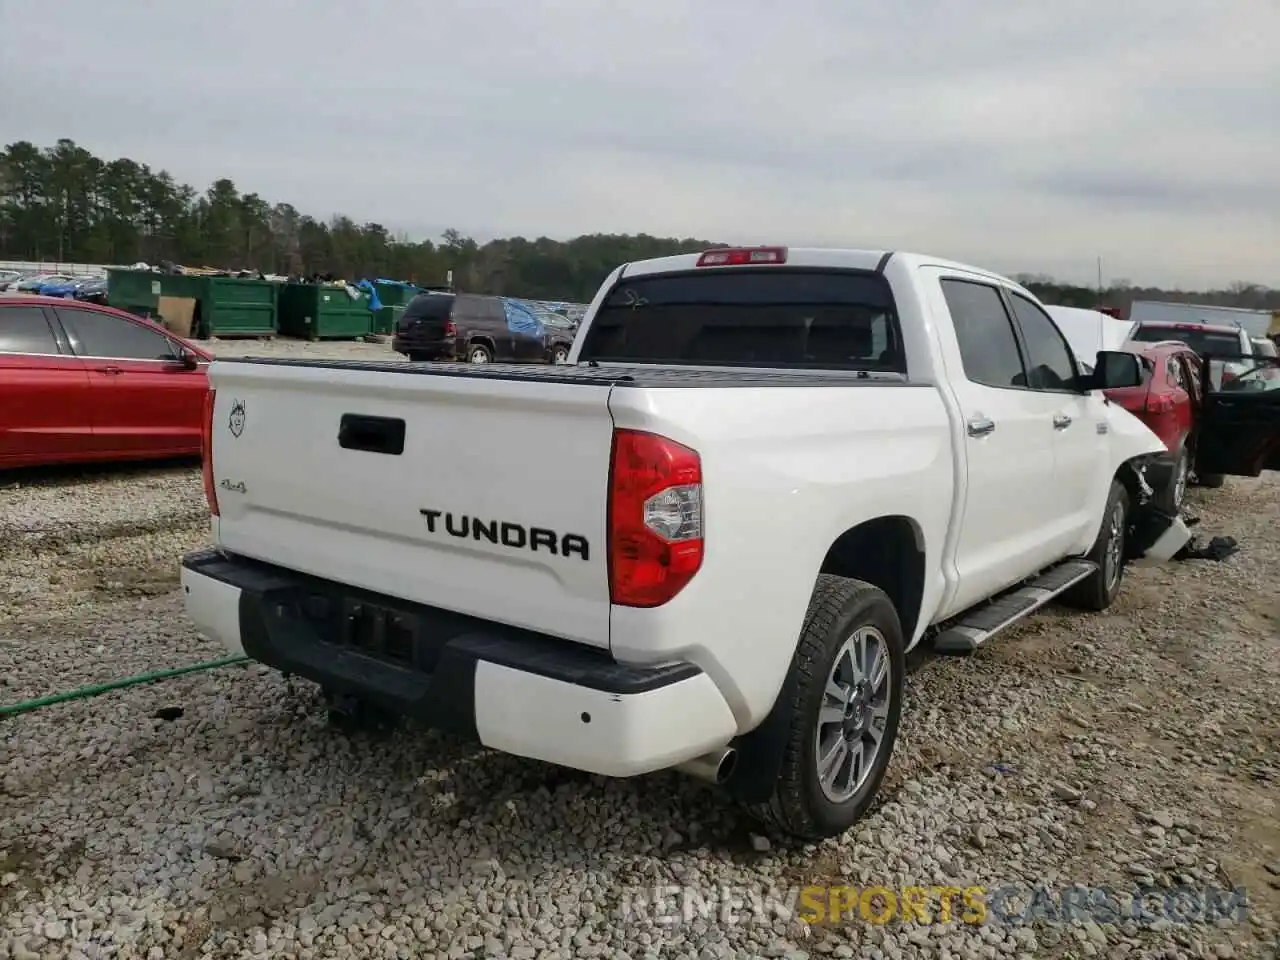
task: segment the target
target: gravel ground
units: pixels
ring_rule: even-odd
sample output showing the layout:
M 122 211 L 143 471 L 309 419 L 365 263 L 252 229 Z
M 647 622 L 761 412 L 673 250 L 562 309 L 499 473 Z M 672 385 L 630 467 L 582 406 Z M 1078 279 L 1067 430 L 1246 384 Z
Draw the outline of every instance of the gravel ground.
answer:
M 1275 578 L 1280 568 L 1280 483 L 1273 477 L 1195 494 L 1204 531 L 1237 536 L 1242 552 L 1224 563 L 1192 562 L 1132 571 L 1117 607 L 1098 617 L 1049 610 L 968 660 L 920 659 L 908 683 L 907 718 L 880 805 L 847 837 L 810 847 L 762 837 L 711 790 L 672 774 L 612 782 L 495 754 L 433 732 L 411 729 L 383 738 L 330 730 L 312 686 L 254 666 L 225 668 L 0 720 L 0 958 L 502 957 L 1273 957 L 1280 914 L 1280 822 L 1275 799 L 1280 766 L 1280 645 Z M 177 558 L 207 538 L 198 470 L 169 468 L 31 477 L 0 489 L 0 704 L 222 655 L 184 622 L 177 587 Z M 805 924 L 789 889 L 823 885 L 1020 885 L 1247 887 L 1250 917 L 1217 924 L 1122 920 L 1110 923 Z M 651 903 L 655 887 L 696 885 L 710 912 L 663 913 Z M 322 353 L 333 345 L 252 345 L 248 352 Z M 732 916 L 720 900 L 742 898 Z M 751 900 L 772 888 L 778 900 Z

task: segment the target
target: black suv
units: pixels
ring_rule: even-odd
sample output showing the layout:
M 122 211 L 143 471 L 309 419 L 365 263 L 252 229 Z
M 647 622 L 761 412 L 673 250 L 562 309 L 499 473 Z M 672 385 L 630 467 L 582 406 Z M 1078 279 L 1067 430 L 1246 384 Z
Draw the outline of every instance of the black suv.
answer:
M 414 361 L 437 360 L 464 361 L 473 363 L 506 362 L 562 363 L 567 359 L 574 337 L 574 330 L 548 324 L 530 304 L 513 298 L 438 292 L 426 292 L 414 297 L 398 320 L 392 347 Z

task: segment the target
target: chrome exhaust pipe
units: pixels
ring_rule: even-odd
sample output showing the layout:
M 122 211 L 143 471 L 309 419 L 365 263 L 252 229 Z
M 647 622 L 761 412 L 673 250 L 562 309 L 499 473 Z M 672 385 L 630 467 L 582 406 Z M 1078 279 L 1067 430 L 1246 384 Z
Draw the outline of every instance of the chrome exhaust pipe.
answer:
M 682 773 L 716 785 L 725 783 L 733 772 L 737 761 L 737 750 L 729 745 L 720 749 L 677 765 L 676 769 Z

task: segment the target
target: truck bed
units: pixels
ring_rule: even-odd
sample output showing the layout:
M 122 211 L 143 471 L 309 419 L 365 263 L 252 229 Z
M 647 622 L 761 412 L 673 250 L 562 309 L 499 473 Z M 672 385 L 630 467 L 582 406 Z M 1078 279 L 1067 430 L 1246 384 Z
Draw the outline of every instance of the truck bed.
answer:
M 708 368 L 658 364 L 629 367 L 590 363 L 581 365 L 428 363 L 413 363 L 402 361 L 362 361 L 253 357 L 219 359 L 218 364 L 238 363 L 388 373 L 416 376 L 519 381 L 627 388 L 668 388 L 792 386 L 803 387 L 848 387 L 860 384 L 880 386 L 908 384 L 905 377 L 894 373 L 816 369 L 770 370 L 755 368 Z

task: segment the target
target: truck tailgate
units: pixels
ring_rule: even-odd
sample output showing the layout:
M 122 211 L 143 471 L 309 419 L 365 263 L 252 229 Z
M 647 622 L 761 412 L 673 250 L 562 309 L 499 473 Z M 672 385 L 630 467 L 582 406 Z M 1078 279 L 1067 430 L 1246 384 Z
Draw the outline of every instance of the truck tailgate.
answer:
M 477 377 L 398 364 L 321 364 L 219 361 L 211 365 L 214 486 L 219 506 L 217 541 L 228 551 L 341 583 L 606 648 L 610 610 L 605 543 L 606 505 L 612 429 L 608 384 L 564 381 L 528 374 L 505 379 L 496 369 Z

